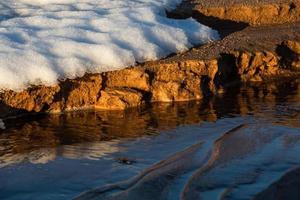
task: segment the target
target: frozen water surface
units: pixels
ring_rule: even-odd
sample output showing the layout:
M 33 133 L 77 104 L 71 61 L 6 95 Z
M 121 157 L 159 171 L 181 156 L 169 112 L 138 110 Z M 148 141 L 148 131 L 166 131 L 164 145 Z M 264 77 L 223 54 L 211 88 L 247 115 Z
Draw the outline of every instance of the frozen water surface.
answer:
M 217 32 L 191 19 L 179 20 L 166 18 L 165 10 L 173 9 L 181 1 L 177 0 L 8 0 L 0 2 L 0 89 L 7 89 L 20 90 L 35 84 L 53 85 L 60 79 L 81 77 L 87 72 L 94 73 L 120 69 L 141 62 L 158 59 L 166 56 L 171 53 L 184 51 L 196 44 L 201 44 L 218 38 Z

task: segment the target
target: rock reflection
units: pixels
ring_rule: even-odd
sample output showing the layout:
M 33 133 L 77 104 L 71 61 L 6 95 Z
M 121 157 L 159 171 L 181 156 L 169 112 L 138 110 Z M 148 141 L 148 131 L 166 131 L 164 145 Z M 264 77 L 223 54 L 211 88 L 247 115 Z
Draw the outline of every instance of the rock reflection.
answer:
M 15 119 L 5 119 L 6 130 L 0 130 L 0 167 L 26 161 L 33 163 L 46 163 L 60 156 L 72 159 L 96 159 L 109 153 L 118 151 L 117 142 L 123 138 L 134 138 L 146 135 L 156 135 L 163 131 L 172 129 L 178 126 L 198 124 L 207 121 L 213 122 L 220 118 L 226 117 L 250 115 L 254 115 L 264 120 L 270 119 L 273 123 L 293 127 L 300 127 L 300 80 L 286 82 L 278 82 L 271 84 L 256 84 L 244 86 L 237 86 L 229 88 L 224 94 L 201 101 L 191 102 L 171 103 L 173 104 L 159 103 L 153 104 L 147 107 L 132 109 L 125 111 L 81 111 L 56 115 L 39 115 Z
M 96 159 L 104 156 L 109 153 L 112 153 L 120 151 L 120 148 L 116 146 L 117 141 L 113 141 L 115 142 L 98 143 L 94 142 L 95 143 L 85 143 L 74 145 L 66 145 L 62 147 L 61 148 L 61 155 L 66 158 L 73 159 Z

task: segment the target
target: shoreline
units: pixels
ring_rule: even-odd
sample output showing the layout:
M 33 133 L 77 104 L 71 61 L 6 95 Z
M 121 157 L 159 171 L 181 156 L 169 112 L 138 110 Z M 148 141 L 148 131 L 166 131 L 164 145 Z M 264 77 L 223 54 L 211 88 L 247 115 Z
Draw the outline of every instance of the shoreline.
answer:
M 21 92 L 7 91 L 0 93 L 0 119 L 21 114 L 46 112 L 53 113 L 76 110 L 84 108 L 106 110 L 122 110 L 132 107 L 136 107 L 154 102 L 165 102 L 199 100 L 218 93 L 226 92 L 226 85 L 236 82 L 259 82 L 268 81 L 282 77 L 285 78 L 300 77 L 300 23 L 296 21 L 300 18 L 298 13 L 300 2 L 293 1 L 296 7 L 292 9 L 293 14 L 290 23 L 280 24 L 287 21 L 282 21 L 277 25 L 270 24 L 261 26 L 254 24 L 246 27 L 232 26 L 223 32 L 223 39 L 199 47 L 195 47 L 187 52 L 171 56 L 161 60 L 149 62 L 120 70 L 98 74 L 87 74 L 83 77 L 61 82 L 57 85 L 49 87 L 43 86 L 34 86 Z M 198 17 L 195 10 L 201 6 L 195 1 L 187 1 L 193 3 L 190 11 L 194 17 L 202 23 L 204 16 Z M 212 16 L 218 18 L 219 23 L 228 24 L 228 18 L 217 16 Z M 181 8 L 187 8 L 179 6 L 175 13 L 184 14 Z M 229 20 L 236 20 L 237 24 L 246 22 L 236 19 Z M 198 9 L 199 14 L 204 12 Z

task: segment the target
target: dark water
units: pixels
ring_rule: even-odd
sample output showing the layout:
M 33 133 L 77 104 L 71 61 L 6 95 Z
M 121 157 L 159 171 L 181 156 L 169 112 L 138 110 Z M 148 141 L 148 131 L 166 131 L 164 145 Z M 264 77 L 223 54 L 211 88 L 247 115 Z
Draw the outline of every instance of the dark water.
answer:
M 78 199 L 232 199 L 271 199 L 270 193 L 274 193 L 277 183 L 290 181 L 300 165 L 300 81 L 294 81 L 232 87 L 222 95 L 209 98 L 205 101 L 170 104 L 155 104 L 150 107 L 129 110 L 124 112 L 102 112 L 86 111 L 55 115 L 39 115 L 15 119 L 5 119 L 6 130 L 0 130 L 0 199 L 18 200 L 71 199 L 78 197 Z M 297 189 L 283 188 L 288 199 L 299 199 Z M 295 170 L 289 175 L 289 170 Z

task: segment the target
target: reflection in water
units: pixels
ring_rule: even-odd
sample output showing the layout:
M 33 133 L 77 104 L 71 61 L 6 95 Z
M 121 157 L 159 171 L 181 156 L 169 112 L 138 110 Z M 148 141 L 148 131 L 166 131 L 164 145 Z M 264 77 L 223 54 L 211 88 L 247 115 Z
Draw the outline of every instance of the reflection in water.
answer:
M 260 117 L 264 120 L 283 125 L 296 127 L 300 128 L 300 107 L 299 103 L 300 99 L 300 83 L 295 81 L 290 83 L 282 82 L 284 83 L 231 88 L 229 93 L 215 97 L 207 101 L 188 102 L 172 104 L 155 104 L 148 108 L 134 109 L 125 111 L 93 112 L 74 112 L 61 115 L 44 115 L 31 116 L 30 119 L 7 120 L 6 124 L 7 129 L 2 131 L 0 137 L 0 166 L 16 163 L 26 160 L 45 163 L 46 160 L 53 160 L 58 153 L 69 158 L 97 157 L 106 154 L 103 152 L 118 151 L 109 145 L 107 147 L 97 142 L 102 141 L 107 141 L 124 138 L 130 138 L 139 137 L 145 135 L 155 135 L 162 131 L 176 128 L 177 126 L 198 124 L 204 121 L 209 121 L 213 122 L 220 118 L 237 116 L 254 115 Z M 62 147 L 58 150 L 53 149 L 57 147 Z
M 300 131 L 300 81 L 294 81 L 232 87 L 224 94 L 202 101 L 177 103 L 171 104 L 161 103 L 141 108 L 124 111 L 85 111 L 75 112 L 58 115 L 38 115 L 20 119 L 5 119 L 6 130 L 0 130 L 0 180 L 1 178 L 1 168 L 8 170 L 12 167 L 28 163 L 37 164 L 57 163 L 60 158 L 74 160 L 97 160 L 103 158 L 107 159 L 108 155 L 129 151 L 124 147 L 123 142 L 130 143 L 133 149 L 145 157 L 149 156 L 153 160 L 134 172 L 140 171 L 150 164 L 159 161 L 155 152 L 142 152 L 138 144 L 142 141 L 133 142 L 138 138 L 155 138 L 162 132 L 174 132 L 181 128 L 188 130 L 191 125 L 197 125 L 200 132 L 205 131 L 205 125 L 209 122 L 216 123 L 216 128 L 219 132 L 206 135 L 201 141 L 189 141 L 193 143 L 199 142 L 199 147 L 190 151 L 191 160 L 182 164 L 184 152 L 173 155 L 179 159 L 164 160 L 170 164 L 153 166 L 156 170 L 150 173 L 146 169 L 147 176 L 132 178 L 129 185 L 136 184 L 135 188 L 125 186 L 127 197 L 138 197 L 143 191 L 139 188 L 147 188 L 144 183 L 172 182 L 181 183 L 181 196 L 185 199 L 213 199 L 221 193 L 222 199 L 238 199 L 241 192 L 250 196 L 255 194 L 255 184 L 248 190 L 243 185 L 258 181 L 256 174 L 267 173 L 268 166 L 276 167 L 279 163 L 283 163 L 281 174 L 290 167 L 300 164 L 292 152 L 300 153 Z M 223 118 L 239 126 L 236 120 L 241 117 L 248 118 L 240 130 L 222 136 L 226 131 L 218 122 Z M 173 199 L 175 196 L 164 194 L 177 187 L 172 185 L 163 191 L 153 190 L 153 185 L 149 188 L 149 192 L 164 192 L 160 199 Z M 291 158 L 278 159 L 273 156 L 286 152 Z M 259 187 L 267 187 L 274 180 L 269 177 L 269 181 L 263 181 Z M 239 169 L 252 164 L 252 168 L 247 168 L 247 173 Z M 162 142 L 162 153 L 166 144 Z M 74 192 L 67 197 L 75 196 Z M 186 171 L 192 173 L 187 176 Z M 174 169 L 174 165 L 180 167 Z M 156 179 L 159 174 L 160 180 Z M 176 140 L 170 136 L 171 140 Z M 269 153 L 273 149 L 274 153 Z M 150 199 L 154 197 L 150 195 Z

